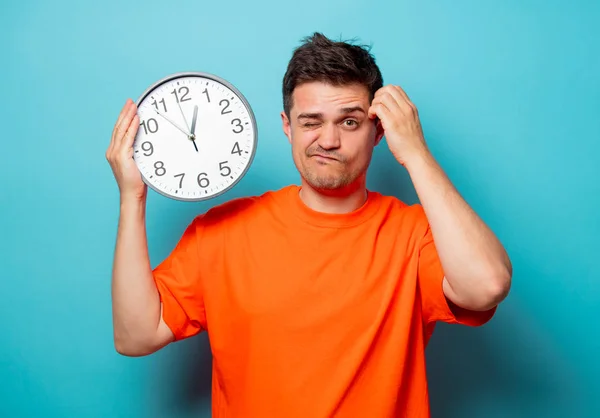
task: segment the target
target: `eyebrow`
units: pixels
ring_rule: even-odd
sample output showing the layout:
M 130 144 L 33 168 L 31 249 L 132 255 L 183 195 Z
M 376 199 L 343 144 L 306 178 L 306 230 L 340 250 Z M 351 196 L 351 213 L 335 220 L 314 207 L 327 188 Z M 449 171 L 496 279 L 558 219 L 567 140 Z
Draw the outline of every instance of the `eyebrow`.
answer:
M 308 113 L 302 113 L 298 115 L 297 119 L 319 119 L 323 118 L 323 113 L 317 112 L 312 113 L 306 112 Z M 342 114 L 347 114 L 352 113 L 356 111 L 358 111 L 364 114 L 366 113 L 362 107 L 360 106 L 354 106 L 352 107 L 345 107 L 340 109 L 339 113 Z
M 340 113 L 349 114 L 347 113 L 352 113 L 356 111 L 359 111 L 363 113 L 366 113 L 364 109 L 360 106 L 354 106 L 352 107 L 347 107 L 340 109 Z

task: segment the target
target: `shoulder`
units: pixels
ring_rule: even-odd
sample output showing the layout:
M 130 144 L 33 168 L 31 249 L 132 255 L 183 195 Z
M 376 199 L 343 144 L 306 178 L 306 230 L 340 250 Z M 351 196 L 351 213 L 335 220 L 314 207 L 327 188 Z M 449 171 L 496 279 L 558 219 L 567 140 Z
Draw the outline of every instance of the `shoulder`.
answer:
M 389 195 L 384 195 L 377 192 L 370 192 L 377 195 L 378 199 L 380 199 L 382 209 L 390 212 L 395 215 L 402 215 L 415 220 L 426 220 L 426 216 L 422 205 L 418 203 L 409 204 L 395 196 Z
M 394 221 L 400 224 L 403 230 L 415 230 L 419 233 L 425 233 L 429 225 L 427 217 L 423 207 L 420 203 L 409 204 L 402 200 L 394 196 L 381 194 L 377 193 L 378 197 L 381 201 L 380 209 L 384 215 L 389 220 Z
M 208 226 L 212 224 L 229 224 L 239 222 L 244 222 L 249 221 L 264 210 L 267 207 L 271 205 L 273 201 L 288 190 L 290 186 L 277 190 L 270 190 L 258 195 L 239 197 L 214 206 L 196 218 L 196 222 L 200 223 L 204 226 Z

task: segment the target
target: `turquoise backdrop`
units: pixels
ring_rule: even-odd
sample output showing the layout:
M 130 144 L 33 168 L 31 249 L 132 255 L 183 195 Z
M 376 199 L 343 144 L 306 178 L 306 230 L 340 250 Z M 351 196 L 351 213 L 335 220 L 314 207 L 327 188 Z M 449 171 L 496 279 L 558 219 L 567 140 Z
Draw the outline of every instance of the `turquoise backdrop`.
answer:
M 433 418 L 559 417 L 584 418 L 600 417 L 600 335 L 596 324 L 600 310 L 600 218 L 600 1 L 513 0 L 346 1 L 127 1 L 107 0 L 100 2 L 27 0 L 0 5 L 1 86 L 0 115 L 2 134 L 0 213 L 1 248 L 0 315 L 0 417 L 210 417 L 210 351 L 206 334 L 172 345 L 147 358 L 127 358 L 115 353 L 112 338 L 110 278 L 119 207 L 118 190 L 105 156 L 113 125 L 127 97 L 136 98 L 153 82 L 176 71 L 199 70 L 221 75 L 241 90 L 255 110 L 260 135 L 257 155 L 249 172 L 230 193 L 205 203 L 178 202 L 149 191 L 147 215 L 149 249 L 153 266 L 167 255 L 193 216 L 226 200 L 278 188 L 299 180 L 280 123 L 282 77 L 294 46 L 314 31 L 371 45 L 387 83 L 401 84 L 418 107 L 431 150 L 465 198 L 506 244 L 514 265 L 514 286 L 492 323 L 477 329 L 440 325 L 427 351 Z M 369 187 L 413 203 L 417 199 L 406 172 L 392 158 L 385 142 L 376 149 L 369 177 Z

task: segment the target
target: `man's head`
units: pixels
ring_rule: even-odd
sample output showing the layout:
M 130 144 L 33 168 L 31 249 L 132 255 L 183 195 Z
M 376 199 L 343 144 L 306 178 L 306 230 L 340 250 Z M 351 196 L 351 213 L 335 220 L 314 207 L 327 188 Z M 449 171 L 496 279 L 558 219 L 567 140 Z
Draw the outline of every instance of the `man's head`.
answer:
M 304 180 L 314 188 L 324 193 L 353 188 L 357 181 L 364 181 L 374 147 L 380 140 L 383 134 L 379 124 L 368 118 L 368 111 L 375 92 L 383 85 L 382 77 L 373 57 L 366 48 L 345 42 L 335 42 L 318 33 L 304 40 L 294 52 L 283 80 L 283 95 L 284 109 L 282 113 L 283 129 L 291 144 L 294 162 Z

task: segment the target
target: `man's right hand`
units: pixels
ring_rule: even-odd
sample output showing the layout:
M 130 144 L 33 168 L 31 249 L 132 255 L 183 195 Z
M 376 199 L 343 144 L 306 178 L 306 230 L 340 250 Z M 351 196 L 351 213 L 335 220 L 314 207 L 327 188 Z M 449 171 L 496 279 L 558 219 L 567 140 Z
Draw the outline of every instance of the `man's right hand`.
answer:
M 137 105 L 130 99 L 128 99 L 122 110 L 114 127 L 110 144 L 106 153 L 106 157 L 111 167 L 119 188 L 121 195 L 121 200 L 126 199 L 135 199 L 142 200 L 146 195 L 147 187 L 142 178 L 141 174 L 133 158 L 133 144 L 139 125 L 139 117 L 137 114 Z
M 145 226 L 145 200 L 147 187 L 133 157 L 133 144 L 139 125 L 139 118 L 137 114 L 137 107 L 133 101 L 128 99 L 119 116 L 113 131 L 111 142 L 106 154 L 121 193 L 121 201 L 112 277 L 113 328 L 115 348 L 121 354 L 131 356 L 140 356 L 149 354 L 174 341 L 174 335 L 162 318 L 160 296 L 154 280 L 148 253 Z

